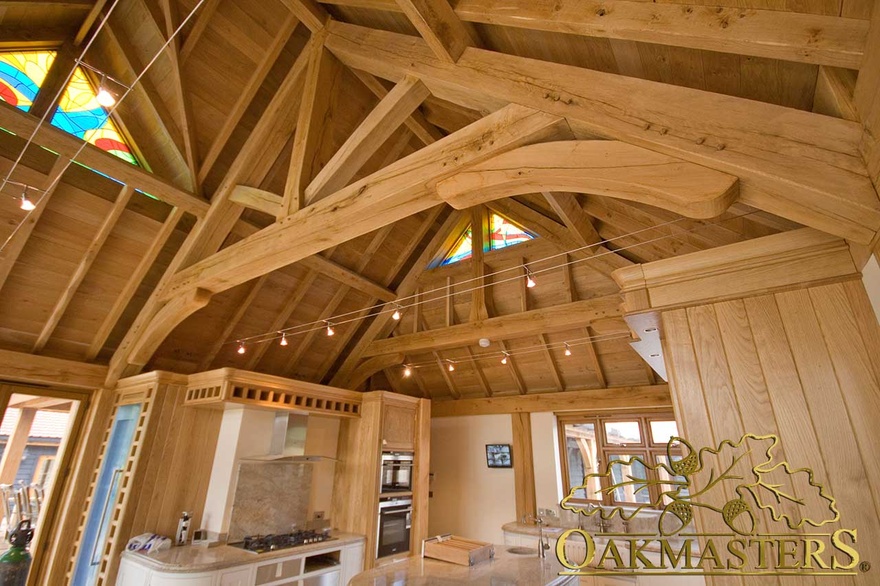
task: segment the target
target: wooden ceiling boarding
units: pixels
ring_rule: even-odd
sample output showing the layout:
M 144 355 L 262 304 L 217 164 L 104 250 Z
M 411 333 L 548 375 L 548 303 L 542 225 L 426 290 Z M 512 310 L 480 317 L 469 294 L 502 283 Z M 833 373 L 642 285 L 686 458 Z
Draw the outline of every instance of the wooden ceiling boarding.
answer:
M 631 347 L 632 335 L 620 312 L 614 269 L 719 247 L 808 226 L 846 238 L 862 253 L 875 244 L 880 220 L 877 98 L 880 21 L 869 0 L 695 0 L 652 3 L 612 0 L 588 6 L 575 2 L 456 0 L 272 0 L 261 2 L 222 0 L 87 0 L 66 2 L 0 2 L 0 51 L 44 48 L 58 53 L 30 114 L 0 102 L 0 171 L 8 180 L 0 198 L 0 359 L 0 379 L 17 377 L 14 361 L 46 361 L 93 381 L 99 366 L 108 383 L 148 368 L 187 374 L 226 367 L 355 389 L 382 387 L 439 401 L 628 387 L 634 392 L 663 382 Z M 711 194 L 715 212 L 699 213 L 673 197 L 696 200 L 698 189 L 677 190 L 650 167 L 614 167 L 614 161 L 589 161 L 608 175 L 602 186 L 553 192 L 521 177 L 555 162 L 517 154 L 528 145 L 563 141 L 587 149 L 598 140 L 614 140 L 664 159 L 684 181 L 695 169 L 729 185 L 725 194 Z M 82 61 L 126 85 L 138 81 L 112 116 L 142 164 L 138 169 L 72 137 L 46 124 L 23 149 L 82 50 L 91 43 Z M 527 242 L 491 251 L 485 226 L 490 213 L 499 214 L 535 236 Z M 472 258 L 436 266 L 468 224 L 474 227 Z M 21 183 L 32 186 L 40 201 L 33 212 L 20 210 Z M 465 181 L 477 182 L 468 196 L 452 192 Z M 519 161 L 513 169 L 497 169 L 492 161 Z

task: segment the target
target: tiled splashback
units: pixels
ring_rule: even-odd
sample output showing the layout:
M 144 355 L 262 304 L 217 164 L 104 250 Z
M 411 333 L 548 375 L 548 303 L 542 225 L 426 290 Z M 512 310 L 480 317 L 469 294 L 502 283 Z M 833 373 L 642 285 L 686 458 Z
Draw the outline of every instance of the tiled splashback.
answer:
M 307 520 L 313 466 L 299 462 L 241 462 L 236 486 L 230 523 L 228 542 L 240 541 L 245 535 L 284 533 L 291 531 L 294 523 L 300 528 L 304 527 Z

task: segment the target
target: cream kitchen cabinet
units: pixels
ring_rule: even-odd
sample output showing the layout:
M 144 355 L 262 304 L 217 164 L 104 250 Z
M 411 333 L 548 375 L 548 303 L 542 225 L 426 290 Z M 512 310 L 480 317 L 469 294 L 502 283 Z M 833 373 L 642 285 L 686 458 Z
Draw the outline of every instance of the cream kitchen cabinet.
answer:
M 364 557 L 364 539 L 348 536 L 324 547 L 314 547 L 285 556 L 280 552 L 267 558 L 248 554 L 248 559 L 242 559 L 242 551 L 231 547 L 212 551 L 212 566 L 223 565 L 216 570 L 199 563 L 198 552 L 191 547 L 193 564 L 186 564 L 186 549 L 180 548 L 182 552 L 162 552 L 152 555 L 126 553 L 122 556 L 116 586 L 344 586 L 357 574 L 363 571 Z M 187 567 L 191 567 L 193 571 L 187 571 Z

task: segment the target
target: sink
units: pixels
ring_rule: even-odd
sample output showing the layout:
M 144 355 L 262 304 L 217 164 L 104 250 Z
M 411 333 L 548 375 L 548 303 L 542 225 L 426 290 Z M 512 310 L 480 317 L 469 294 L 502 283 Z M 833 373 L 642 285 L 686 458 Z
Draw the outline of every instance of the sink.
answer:
M 507 548 L 506 552 L 518 555 L 537 555 L 539 551 L 535 548 L 518 546 Z

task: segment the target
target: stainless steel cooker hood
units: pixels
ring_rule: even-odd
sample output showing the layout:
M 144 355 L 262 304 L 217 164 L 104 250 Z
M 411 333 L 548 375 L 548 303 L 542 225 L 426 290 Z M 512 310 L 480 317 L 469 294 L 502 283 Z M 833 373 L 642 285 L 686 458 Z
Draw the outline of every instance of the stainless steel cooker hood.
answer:
M 308 420 L 308 416 L 300 413 L 292 413 L 280 412 L 275 415 L 270 453 L 266 455 L 242 457 L 240 461 L 245 462 L 290 463 L 302 463 L 335 462 L 338 460 L 326 456 L 312 455 L 304 455 L 305 438 Z

